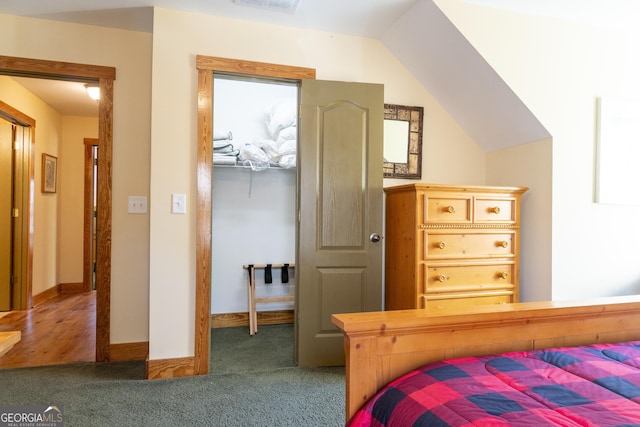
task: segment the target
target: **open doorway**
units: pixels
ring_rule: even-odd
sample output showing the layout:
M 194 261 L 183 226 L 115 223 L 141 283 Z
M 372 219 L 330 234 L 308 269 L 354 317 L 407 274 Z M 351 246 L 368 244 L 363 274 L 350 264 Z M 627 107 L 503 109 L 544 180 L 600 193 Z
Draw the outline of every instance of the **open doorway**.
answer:
M 27 76 L 35 78 L 59 80 L 78 81 L 89 83 L 99 83 L 101 95 L 98 117 L 99 127 L 99 140 L 101 151 L 98 182 L 99 182 L 98 199 L 101 208 L 97 215 L 98 231 L 96 235 L 97 260 L 96 269 L 96 362 L 110 361 L 110 326 L 111 234 L 111 206 L 113 122 L 113 82 L 115 78 L 115 68 L 109 67 L 12 57 L 0 56 L 0 74 L 11 76 Z M 34 188 L 33 181 L 34 156 L 32 155 L 29 166 L 31 183 L 30 188 Z M 34 230 L 31 222 L 29 229 L 28 246 L 32 247 Z M 30 190 L 29 199 L 33 201 L 34 193 Z M 29 280 L 31 280 L 31 264 L 29 270 Z
M 64 116 L 60 121 L 61 111 L 48 104 L 49 99 L 36 88 L 34 93 L 31 83 L 35 79 L 1 76 L 0 83 L 11 96 L 10 101 L 27 107 L 38 119 L 24 120 L 16 111 L 0 106 L 4 118 L 0 121 L 2 147 L 9 146 L 9 155 L 5 157 L 6 150 L 2 150 L 3 167 L 2 206 L 11 207 L 2 210 L 1 224 L 10 226 L 9 233 L 0 232 L 0 243 L 10 251 L 3 258 L 3 266 L 8 265 L 9 273 L 2 267 L 2 294 L 9 296 L 8 306 L 3 304 L 2 309 L 12 310 L 4 313 L 0 329 L 21 332 L 21 340 L 0 361 L 2 367 L 22 367 L 95 361 L 95 292 L 85 291 L 79 280 L 81 274 L 82 228 L 81 224 L 82 206 L 75 201 L 82 192 L 82 166 L 74 157 L 82 157 L 82 139 L 78 139 L 78 133 L 87 129 L 97 135 L 97 117 Z M 55 158 L 56 169 L 48 177 L 54 183 L 45 187 L 45 159 Z M 39 256 L 32 257 L 31 247 L 24 242 L 35 240 L 34 249 L 40 251 Z M 40 145 L 32 144 L 31 135 L 40 134 Z M 26 277 L 36 277 L 29 291 L 26 286 Z M 33 181 L 39 182 L 38 173 L 42 174 L 41 186 L 32 187 L 29 183 Z M 75 280 L 70 282 L 69 269 L 75 265 Z M 42 103 L 49 106 L 32 110 L 28 107 Z M 62 136 L 57 144 L 50 143 L 58 134 Z M 74 84 L 66 81 L 55 90 Z M 32 157 L 44 160 L 33 166 Z M 50 83 L 46 81 L 35 85 Z
M 214 144 L 213 164 L 212 251 L 211 310 L 214 325 L 234 326 L 233 319 L 241 319 L 244 326 L 247 321 L 245 313 L 249 313 L 249 328 L 243 326 L 242 330 L 248 339 L 258 331 L 258 326 L 283 324 L 281 335 L 290 336 L 291 361 L 293 365 L 293 335 L 295 282 L 296 230 L 296 197 L 297 191 L 296 162 L 299 82 L 259 78 L 214 72 L 213 102 Z M 263 328 L 261 334 L 267 333 L 274 328 Z
M 300 134 L 298 176 L 298 249 L 296 273 L 299 284 L 296 288 L 296 355 L 299 366 L 326 366 L 344 363 L 342 336 L 330 322 L 330 313 L 379 309 L 381 302 L 381 247 L 377 243 L 382 221 L 382 159 L 383 85 L 343 82 L 315 82 L 315 70 L 295 67 L 201 56 L 197 56 L 198 82 L 198 104 L 196 254 L 195 348 L 192 371 L 197 375 L 208 372 L 210 336 L 211 232 L 213 128 L 211 118 L 213 114 L 213 75 L 217 72 L 240 73 L 254 76 L 300 80 L 301 129 Z M 150 363 L 149 371 L 157 369 Z
M 292 79 L 315 78 L 315 70 L 288 66 L 273 66 L 265 67 L 265 64 L 231 60 L 210 57 L 198 56 L 196 62 L 198 73 L 198 138 L 197 161 L 199 171 L 197 178 L 197 198 L 199 207 L 196 219 L 196 260 L 195 333 L 194 357 L 189 368 L 196 375 L 209 373 L 210 340 L 211 334 L 211 264 L 212 184 L 213 129 L 211 125 L 213 113 L 213 72 L 237 73 L 240 69 L 249 75 L 276 78 Z M 164 366 L 150 362 L 148 368 L 150 378 L 158 376 Z
M 97 239 L 97 221 L 98 199 L 97 195 L 98 185 L 98 156 L 99 140 L 94 138 L 84 138 L 84 189 L 83 230 L 83 291 L 89 291 L 96 290 Z

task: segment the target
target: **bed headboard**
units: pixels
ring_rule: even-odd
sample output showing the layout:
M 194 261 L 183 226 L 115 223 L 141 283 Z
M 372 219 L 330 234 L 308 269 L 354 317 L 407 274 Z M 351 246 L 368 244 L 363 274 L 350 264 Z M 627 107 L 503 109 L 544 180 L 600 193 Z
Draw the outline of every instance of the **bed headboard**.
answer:
M 399 376 L 426 363 L 457 357 L 482 355 L 512 351 L 520 351 L 543 348 L 635 340 L 640 340 L 640 296 L 635 295 L 626 297 L 614 297 L 577 301 L 517 303 L 511 304 L 473 307 L 465 310 L 428 312 L 424 309 L 342 314 L 332 315 L 332 321 L 343 332 L 346 360 L 346 414 L 347 420 L 382 387 Z

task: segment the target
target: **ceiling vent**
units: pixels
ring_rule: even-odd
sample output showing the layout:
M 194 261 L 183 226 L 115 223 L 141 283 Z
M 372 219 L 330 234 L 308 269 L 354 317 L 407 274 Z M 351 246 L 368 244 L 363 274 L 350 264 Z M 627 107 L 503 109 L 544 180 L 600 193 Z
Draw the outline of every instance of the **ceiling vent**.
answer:
M 298 4 L 300 0 L 233 0 L 234 3 L 240 5 L 255 7 L 268 10 L 281 12 L 288 13 L 294 13 L 297 8 Z

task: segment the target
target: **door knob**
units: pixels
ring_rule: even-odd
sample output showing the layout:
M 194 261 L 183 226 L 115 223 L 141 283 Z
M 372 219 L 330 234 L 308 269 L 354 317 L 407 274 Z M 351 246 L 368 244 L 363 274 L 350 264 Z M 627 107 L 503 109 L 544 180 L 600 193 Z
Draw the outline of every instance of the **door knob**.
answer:
M 370 236 L 370 241 L 376 243 L 380 241 L 381 240 L 381 236 L 380 235 L 376 233 L 372 233 Z

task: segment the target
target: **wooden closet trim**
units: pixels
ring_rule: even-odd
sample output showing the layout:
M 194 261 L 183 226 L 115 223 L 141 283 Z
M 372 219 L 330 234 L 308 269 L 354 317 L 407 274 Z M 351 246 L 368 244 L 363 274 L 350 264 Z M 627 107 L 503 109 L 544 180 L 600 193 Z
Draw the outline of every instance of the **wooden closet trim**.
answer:
M 113 83 L 116 74 L 114 67 L 101 66 L 25 58 L 5 56 L 0 56 L 0 75 L 18 76 L 59 80 L 93 82 L 99 82 L 101 94 L 99 105 L 99 144 L 101 148 L 98 167 L 98 203 L 101 208 L 97 216 L 98 231 L 97 236 L 97 249 L 99 254 L 96 267 L 96 286 L 97 290 L 96 305 L 96 362 L 105 362 L 110 360 L 110 304 L 111 294 L 110 290 L 111 270 L 112 199 L 112 165 L 113 127 Z
M 196 246 L 195 340 L 194 363 L 194 375 L 200 375 L 209 373 L 211 273 L 212 172 L 213 130 L 213 73 L 219 72 L 295 80 L 316 78 L 316 69 L 198 55 L 196 59 L 196 67 L 198 71 L 198 110 L 197 159 Z

